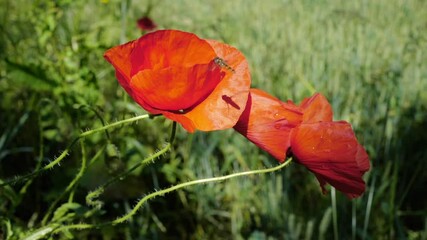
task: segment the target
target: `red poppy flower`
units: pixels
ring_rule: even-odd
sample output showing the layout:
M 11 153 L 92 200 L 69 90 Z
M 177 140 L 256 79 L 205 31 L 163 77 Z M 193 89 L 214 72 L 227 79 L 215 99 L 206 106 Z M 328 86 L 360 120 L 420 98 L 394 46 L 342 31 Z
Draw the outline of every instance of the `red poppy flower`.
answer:
M 144 31 L 149 31 L 153 30 L 157 28 L 157 26 L 152 19 L 146 16 L 143 17 L 137 20 L 137 24 L 140 29 Z
M 162 30 L 146 34 L 138 39 L 125 44 L 114 47 L 106 52 L 104 56 L 116 69 L 116 76 L 120 84 L 135 101 L 151 114 L 162 114 L 166 117 L 178 122 L 189 132 L 197 130 L 207 131 L 225 129 L 234 126 L 243 111 L 248 97 L 250 82 L 250 76 L 247 62 L 243 54 L 233 47 L 213 40 L 204 40 L 191 33 L 174 30 Z
M 369 170 L 369 159 L 365 150 L 358 142 L 349 124 L 343 121 L 332 122 L 332 109 L 325 97 L 320 94 L 316 94 L 306 99 L 297 107 L 291 100 L 285 103 L 259 90 L 251 89 L 250 96 L 247 107 L 234 128 L 262 149 L 268 152 L 280 162 L 284 161 L 286 157 L 292 155 L 298 163 L 302 164 L 315 174 L 325 192 L 324 186 L 327 182 L 351 198 L 359 196 L 365 191 L 365 184 L 362 178 L 363 174 Z

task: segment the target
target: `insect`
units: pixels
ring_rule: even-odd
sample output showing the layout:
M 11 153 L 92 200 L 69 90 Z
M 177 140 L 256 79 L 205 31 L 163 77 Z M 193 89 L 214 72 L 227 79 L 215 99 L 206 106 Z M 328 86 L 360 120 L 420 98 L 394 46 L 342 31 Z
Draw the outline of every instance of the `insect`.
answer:
M 239 95 L 246 94 L 247 94 L 247 91 L 240 91 L 231 95 L 223 94 L 221 97 L 221 98 L 227 106 L 227 115 L 231 114 L 230 113 L 230 111 L 234 111 L 239 110 L 241 109 L 241 105 L 238 104 L 242 104 L 240 100 L 239 102 Z M 245 102 L 244 104 L 246 104 Z
M 224 67 L 225 68 L 233 73 L 235 73 L 235 70 L 226 63 L 224 59 L 223 61 L 223 59 L 219 57 L 215 57 L 213 61 L 214 61 L 214 63 L 220 67 Z

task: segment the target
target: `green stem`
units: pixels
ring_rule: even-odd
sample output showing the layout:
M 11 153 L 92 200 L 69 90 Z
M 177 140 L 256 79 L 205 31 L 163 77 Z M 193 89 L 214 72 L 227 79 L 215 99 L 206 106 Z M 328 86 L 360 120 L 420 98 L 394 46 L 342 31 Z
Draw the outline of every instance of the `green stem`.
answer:
M 331 188 L 331 194 L 332 208 L 333 226 L 334 235 L 334 239 L 336 240 L 340 239 L 338 237 L 338 229 L 337 212 L 336 195 L 336 190 L 335 188 Z
M 94 113 L 100 121 L 103 126 L 105 126 L 105 122 L 100 113 L 93 107 L 89 105 L 83 105 L 78 108 L 80 109 L 86 108 L 88 109 Z M 105 133 L 108 140 L 110 140 L 110 136 L 108 131 L 106 130 L 105 129 Z
M 96 129 L 86 131 L 82 133 L 72 141 L 70 145 L 53 161 L 43 167 L 42 168 L 28 174 L 0 183 L 0 186 L 9 185 L 23 180 L 31 177 L 45 171 L 50 169 L 57 165 L 67 156 L 70 151 L 72 147 L 78 140 L 107 129 L 113 127 L 120 125 L 137 121 L 149 117 L 149 114 L 144 114 L 146 115 L 142 115 L 127 119 L 115 122 Z
M 132 210 L 125 215 L 113 221 L 95 225 L 81 223 L 72 225 L 62 226 L 55 230 L 55 233 L 62 231 L 73 229 L 83 229 L 96 228 L 107 225 L 114 225 L 122 223 L 128 220 L 142 207 L 144 203 L 153 198 L 158 196 L 162 196 L 168 193 L 187 187 L 194 185 L 222 181 L 237 177 L 258 174 L 263 174 L 272 172 L 277 171 L 287 166 L 291 163 L 292 159 L 290 158 L 282 164 L 271 168 L 241 172 L 219 177 L 208 178 L 191 181 L 179 184 L 159 191 L 154 192 L 142 198 L 136 205 Z
M 169 141 L 170 144 L 172 144 L 175 138 L 176 132 L 177 123 L 174 121 L 172 126 L 171 135 Z
M 106 183 L 104 187 L 109 185 L 113 183 L 119 179 L 121 180 L 136 169 L 142 166 L 145 166 L 148 162 L 152 161 L 157 158 L 166 153 L 171 147 L 175 137 L 176 131 L 176 122 L 173 122 L 173 123 L 170 140 L 165 147 L 149 157 L 146 158 L 134 165 L 125 172 L 115 177 Z
M 116 176 L 100 186 L 94 191 L 90 192 L 86 197 L 86 202 L 90 205 L 98 205 L 99 201 L 94 201 L 94 198 L 96 198 L 110 185 L 118 181 L 118 180 L 122 180 L 128 175 L 136 169 L 142 166 L 143 166 L 164 154 L 170 149 L 175 138 L 176 132 L 176 126 L 177 126 L 176 122 L 173 122 L 170 140 L 164 148 L 158 151 L 152 155 L 148 157 L 137 163 L 130 168 L 126 171 Z
M 52 204 L 51 203 L 47 212 L 43 218 L 41 224 L 42 226 L 46 225 L 46 223 L 51 214 L 56 206 L 63 197 L 71 191 L 84 174 L 87 168 L 87 164 L 86 151 L 84 141 L 84 139 L 81 139 L 80 142 L 81 145 L 82 159 L 81 167 L 79 171 L 74 178 L 67 187 L 55 201 Z
M 132 118 L 126 119 L 112 123 L 96 129 L 86 131 L 80 134 L 79 137 L 80 138 L 88 136 L 98 132 L 101 131 L 120 125 L 128 123 L 131 123 L 149 117 L 149 114 L 146 114 L 138 116 Z
M 117 181 L 120 180 L 122 180 L 128 175 L 136 169 L 147 164 L 148 162 L 152 161 L 157 158 L 164 154 L 171 148 L 171 144 L 169 143 L 167 143 L 167 144 L 164 148 L 152 155 L 135 164 L 130 168 L 124 172 L 116 176 L 99 187 L 101 188 L 105 188 Z

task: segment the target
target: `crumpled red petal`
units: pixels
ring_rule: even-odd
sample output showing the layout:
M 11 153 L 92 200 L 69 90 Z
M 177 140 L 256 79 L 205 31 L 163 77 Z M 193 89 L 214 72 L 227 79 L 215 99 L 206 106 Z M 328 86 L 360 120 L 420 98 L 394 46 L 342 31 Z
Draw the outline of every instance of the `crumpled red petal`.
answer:
M 325 191 L 324 185 L 328 183 L 333 186 L 338 190 L 344 193 L 350 198 L 354 198 L 360 196 L 365 190 L 365 184 L 362 178 L 363 174 L 370 169 L 369 157 L 363 147 L 359 144 L 349 123 L 341 121 L 339 122 L 328 122 L 306 123 L 300 125 L 292 130 L 290 140 L 292 154 L 297 160 L 315 174 L 319 181 L 323 190 Z
M 302 119 L 302 114 L 295 105 L 287 103 L 283 103 L 278 99 L 258 89 L 251 89 L 249 98 L 245 110 L 241 116 L 234 129 L 243 135 L 262 149 L 269 153 L 282 163 L 285 160 L 287 151 L 290 145 L 290 133 L 291 129 L 300 123 Z
M 333 113 L 331 105 L 329 103 L 325 97 L 319 93 L 315 93 L 312 97 L 304 99 L 299 106 L 304 115 L 303 118 L 303 122 L 306 123 L 311 123 L 318 122 L 322 121 L 329 122 L 333 120 Z
M 362 178 L 363 174 L 370 169 L 369 158 L 364 148 L 359 144 L 349 123 L 342 121 L 332 123 L 332 109 L 325 97 L 320 94 L 316 94 L 309 98 L 304 99 L 298 107 L 291 101 L 283 102 L 259 90 L 251 89 L 250 97 L 246 108 L 234 129 L 243 135 L 262 149 L 268 152 L 280 162 L 283 162 L 288 154 L 293 156 L 297 162 L 305 166 L 315 174 L 324 192 L 325 192 L 325 184 L 329 183 L 338 190 L 343 192 L 350 198 L 359 197 L 365 190 L 365 184 Z

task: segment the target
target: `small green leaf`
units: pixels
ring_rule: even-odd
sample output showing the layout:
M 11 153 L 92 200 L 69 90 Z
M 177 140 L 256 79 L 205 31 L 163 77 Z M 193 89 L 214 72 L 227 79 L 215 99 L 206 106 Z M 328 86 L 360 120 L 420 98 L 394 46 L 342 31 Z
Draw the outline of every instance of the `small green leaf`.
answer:
M 47 235 L 51 233 L 56 227 L 57 226 L 47 226 L 36 230 L 29 235 L 24 238 L 23 240 L 31 240 L 46 239 Z
M 52 221 L 53 222 L 58 221 L 63 217 L 71 210 L 75 212 L 79 212 L 77 211 L 83 207 L 80 204 L 76 203 L 64 203 L 64 204 L 57 208 L 57 209 L 54 214 Z

